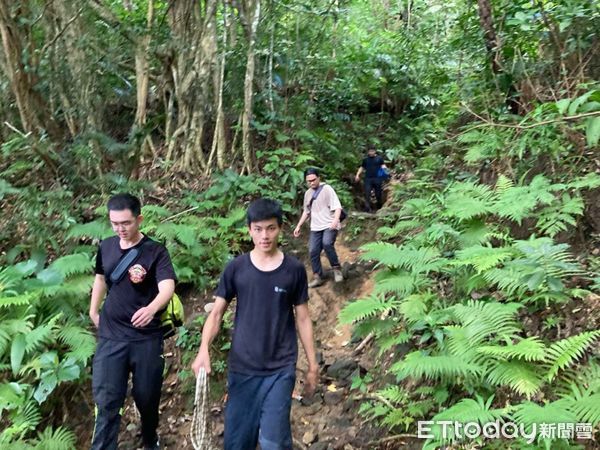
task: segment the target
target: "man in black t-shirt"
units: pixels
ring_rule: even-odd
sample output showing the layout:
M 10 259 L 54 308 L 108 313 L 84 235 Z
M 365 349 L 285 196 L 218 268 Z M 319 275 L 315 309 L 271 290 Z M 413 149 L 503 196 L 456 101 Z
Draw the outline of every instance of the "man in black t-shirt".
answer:
M 92 290 L 89 316 L 98 330 L 98 342 L 93 364 L 92 382 L 94 399 L 96 404 L 96 415 L 92 449 L 97 450 L 117 449 L 121 410 L 126 396 L 129 373 L 132 374 L 133 396 L 141 417 L 143 447 L 147 450 L 155 450 L 160 448 L 156 431 L 159 417 L 158 413 L 164 364 L 163 351 L 163 331 L 161 327 L 160 315 L 173 295 L 176 277 L 169 255 L 165 247 L 142 234 L 139 229 L 142 220 L 140 200 L 129 194 L 119 194 L 112 197 L 107 204 L 110 222 L 117 236 L 103 240 L 100 244 L 96 259 L 96 274 Z M 111 276 L 122 257 L 134 248 L 139 250 L 139 256 L 124 270 L 122 278 L 112 281 Z M 100 305 L 104 299 L 102 309 L 99 313 Z
M 379 175 L 379 171 L 381 168 L 385 169 L 387 168 L 382 157 L 378 156 L 374 146 L 369 146 L 367 157 L 363 159 L 361 166 L 356 173 L 355 180 L 358 183 L 363 170 L 365 173 L 364 189 L 365 193 L 365 207 L 367 212 L 372 212 L 371 203 L 371 191 L 374 190 L 377 204 L 376 207 L 378 209 L 382 207 L 382 189 L 383 179 Z
M 299 260 L 281 252 L 277 246 L 282 223 L 282 210 L 277 202 L 267 199 L 260 199 L 251 203 L 247 212 L 247 222 L 254 246 L 251 252 L 237 257 L 227 264 L 215 293 L 215 302 L 204 326 L 200 349 L 191 367 L 197 375 L 201 368 L 210 374 L 211 366 L 209 347 L 219 331 L 224 313 L 233 299 L 237 298 L 232 346 L 229 354 L 228 399 L 225 414 L 224 450 L 255 450 L 258 442 L 263 450 L 277 449 L 293 449 L 290 421 L 291 397 L 295 382 L 295 369 L 298 355 L 296 327 L 308 361 L 305 388 L 307 395 L 313 394 L 316 386 L 318 371 L 313 340 L 312 325 L 307 306 L 308 291 L 306 270 Z

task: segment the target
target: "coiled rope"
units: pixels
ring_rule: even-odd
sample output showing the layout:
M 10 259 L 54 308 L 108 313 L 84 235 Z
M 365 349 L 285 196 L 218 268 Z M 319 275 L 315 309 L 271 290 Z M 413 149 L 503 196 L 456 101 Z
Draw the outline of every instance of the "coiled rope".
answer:
M 194 404 L 194 409 L 190 433 L 192 444 L 195 450 L 212 450 L 210 430 L 210 424 L 208 419 L 209 391 L 209 387 L 208 378 L 205 369 L 201 367 L 196 380 L 196 386 Z

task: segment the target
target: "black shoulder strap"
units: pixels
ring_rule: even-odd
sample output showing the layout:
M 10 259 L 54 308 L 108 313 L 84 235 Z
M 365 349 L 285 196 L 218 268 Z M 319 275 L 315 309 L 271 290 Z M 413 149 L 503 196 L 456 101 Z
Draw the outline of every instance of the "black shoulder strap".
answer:
M 139 247 L 135 247 L 131 249 L 123 255 L 116 266 L 113 270 L 108 277 L 113 285 L 114 284 L 120 282 L 124 274 L 138 258 L 141 253 L 143 247 L 148 241 L 146 237 L 143 237 L 144 240 Z
M 325 185 L 325 182 L 318 187 L 312 195 L 312 197 L 309 203 L 308 208 L 310 210 L 314 201 L 315 201 L 318 196 L 322 190 Z

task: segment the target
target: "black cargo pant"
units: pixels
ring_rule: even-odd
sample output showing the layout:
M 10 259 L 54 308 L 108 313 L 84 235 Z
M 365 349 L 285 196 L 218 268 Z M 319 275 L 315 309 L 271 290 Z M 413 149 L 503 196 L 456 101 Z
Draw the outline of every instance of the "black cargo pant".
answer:
M 92 446 L 92 450 L 116 450 L 123 404 L 126 396 L 129 373 L 132 373 L 133 397 L 141 417 L 143 445 L 151 448 L 157 441 L 158 414 L 164 366 L 163 347 L 163 336 L 137 341 L 118 341 L 100 338 L 97 347 L 93 362 L 92 384 L 94 398 L 96 405 L 96 418 Z
M 382 208 L 382 185 L 383 183 L 381 178 L 365 178 L 364 186 L 365 190 L 365 197 L 366 209 L 368 212 L 372 212 L 371 203 L 371 191 L 374 190 L 377 204 L 376 209 Z

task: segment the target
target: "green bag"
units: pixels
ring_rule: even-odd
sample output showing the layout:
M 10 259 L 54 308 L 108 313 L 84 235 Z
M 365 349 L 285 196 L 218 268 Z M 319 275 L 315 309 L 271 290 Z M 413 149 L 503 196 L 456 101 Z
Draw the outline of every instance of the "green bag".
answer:
M 166 308 L 160 317 L 162 325 L 164 329 L 164 338 L 168 338 L 174 335 L 178 327 L 182 326 L 185 318 L 185 314 L 182 302 L 178 295 L 174 294 L 167 305 Z

